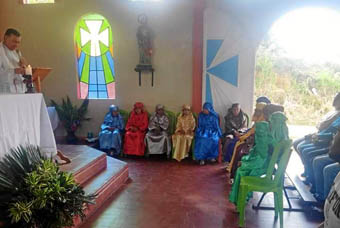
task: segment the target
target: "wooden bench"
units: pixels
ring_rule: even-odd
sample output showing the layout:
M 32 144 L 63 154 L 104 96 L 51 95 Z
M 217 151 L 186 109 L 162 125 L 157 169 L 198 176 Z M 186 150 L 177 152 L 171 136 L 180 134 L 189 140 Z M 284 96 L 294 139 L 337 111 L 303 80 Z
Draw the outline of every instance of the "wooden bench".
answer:
M 317 203 L 317 201 L 314 196 L 310 191 L 310 189 L 301 179 L 299 175 L 287 169 L 286 171 L 286 175 L 293 185 L 294 186 L 285 186 L 286 189 L 292 189 L 297 191 L 301 197 L 302 200 L 306 203 L 313 204 Z

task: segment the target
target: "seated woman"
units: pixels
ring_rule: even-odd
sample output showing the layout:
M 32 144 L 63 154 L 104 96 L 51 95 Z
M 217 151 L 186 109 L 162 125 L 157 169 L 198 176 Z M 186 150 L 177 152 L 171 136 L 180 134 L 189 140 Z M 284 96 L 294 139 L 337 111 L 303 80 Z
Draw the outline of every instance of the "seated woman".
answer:
M 116 155 L 120 154 L 121 150 L 121 145 L 122 141 L 121 138 L 121 134 L 124 129 L 124 121 L 122 117 L 119 113 L 119 109 L 118 106 L 112 105 L 111 105 L 108 112 L 105 117 L 104 120 L 103 124 L 101 126 L 101 131 L 99 134 L 99 139 L 100 149 L 107 150 L 109 150 L 109 154 L 112 155 Z
M 156 106 L 156 112 L 151 115 L 153 116 L 150 117 L 148 129 L 149 129 L 148 133 L 147 133 L 145 138 L 148 149 L 148 154 L 161 154 L 166 153 L 168 157 L 170 156 L 171 148 L 170 140 L 168 136 L 169 119 L 165 113 L 164 108 L 164 106 L 160 104 Z
M 228 149 L 227 153 L 232 153 L 232 158 L 230 163 L 227 169 L 230 173 L 230 178 L 233 179 L 239 162 L 244 155 L 248 154 L 249 150 L 252 146 L 254 141 L 255 125 L 253 125 L 253 127 L 247 131 L 244 135 L 240 136 L 234 147 L 229 146 Z M 265 121 L 263 110 L 266 105 L 266 103 L 257 103 L 256 106 L 254 113 L 252 117 L 252 120 L 254 123 L 262 121 Z
M 135 155 L 142 156 L 144 155 L 145 147 L 144 139 L 145 137 L 146 131 L 148 127 L 148 115 L 146 111 L 144 110 L 144 106 L 142 102 L 138 102 L 134 104 L 134 108 L 129 117 L 125 130 L 126 130 L 124 144 L 124 154 L 129 155 Z
M 185 158 L 188 157 L 188 153 L 189 153 L 194 133 L 195 125 L 196 127 L 195 119 L 191 111 L 191 107 L 188 105 L 183 105 L 182 112 L 178 117 L 177 120 L 176 130 L 174 135 L 172 136 L 173 148 L 173 159 L 180 161 Z
M 288 128 L 286 124 L 287 117 L 281 112 L 275 112 L 270 116 L 269 123 L 263 121 L 255 123 L 255 145 L 250 151 L 249 155 L 244 156 L 241 161 L 241 166 L 237 169 L 234 183 L 233 183 L 231 192 L 229 196 L 229 200 L 236 205 L 238 198 L 238 193 L 240 181 L 242 176 L 259 176 L 264 175 L 266 171 L 271 157 L 271 152 L 273 148 L 277 143 L 281 141 L 289 138 L 288 133 Z
M 215 163 L 218 156 L 219 148 L 219 140 L 222 135 L 221 130 L 219 123 L 219 118 L 218 114 L 214 110 L 212 104 L 207 102 L 203 105 L 203 109 L 198 118 L 198 126 L 195 133 L 195 141 L 194 154 L 196 160 L 200 161 L 200 165 L 205 165 L 205 160 L 209 160 Z

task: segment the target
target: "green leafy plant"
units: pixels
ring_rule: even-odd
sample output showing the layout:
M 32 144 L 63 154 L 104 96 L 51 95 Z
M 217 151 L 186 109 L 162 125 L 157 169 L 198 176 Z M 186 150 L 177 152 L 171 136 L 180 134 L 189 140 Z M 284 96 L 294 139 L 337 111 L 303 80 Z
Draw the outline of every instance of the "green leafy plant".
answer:
M 0 222 L 0 227 L 13 227 L 42 228 L 56 228 L 73 225 L 73 220 L 74 216 L 79 216 L 82 220 L 85 216 L 84 211 L 89 203 L 95 199 L 96 195 L 86 195 L 81 186 L 76 183 L 71 173 L 60 171 L 58 166 L 51 160 L 42 155 L 38 147 L 29 146 L 27 147 L 20 147 L 7 154 L 0 162 Z
M 81 125 L 83 121 L 88 121 L 91 119 L 86 117 L 86 116 L 88 109 L 89 100 L 85 99 L 79 108 L 78 107 L 77 105 L 73 105 L 69 97 L 67 96 L 65 100 L 63 97 L 61 105 L 60 105 L 56 102 L 53 100 L 51 100 L 51 105 L 54 106 L 58 114 L 59 118 L 63 124 L 67 133 L 67 139 L 68 143 L 73 143 L 77 141 L 75 134 L 77 130 Z

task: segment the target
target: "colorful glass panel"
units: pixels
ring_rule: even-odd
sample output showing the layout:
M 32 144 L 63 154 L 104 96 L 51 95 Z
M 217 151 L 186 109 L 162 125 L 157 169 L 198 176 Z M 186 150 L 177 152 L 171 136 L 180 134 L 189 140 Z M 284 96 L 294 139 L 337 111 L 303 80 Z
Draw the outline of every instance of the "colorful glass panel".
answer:
M 88 98 L 89 99 L 115 99 L 115 77 L 113 53 L 112 31 L 109 23 L 103 16 L 96 14 L 90 14 L 82 17 L 77 24 L 74 37 L 76 49 L 78 78 L 78 96 L 82 99 Z
M 55 0 L 23 0 L 23 3 L 26 4 L 33 4 L 48 3 L 55 3 Z

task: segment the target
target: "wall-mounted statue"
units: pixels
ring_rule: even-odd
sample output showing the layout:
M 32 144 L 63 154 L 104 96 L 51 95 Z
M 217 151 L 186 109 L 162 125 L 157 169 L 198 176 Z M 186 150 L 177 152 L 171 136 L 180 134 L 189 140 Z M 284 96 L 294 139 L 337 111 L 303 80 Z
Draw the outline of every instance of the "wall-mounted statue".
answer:
M 138 21 L 140 25 L 139 24 L 138 30 L 136 35 L 137 37 L 139 51 L 140 61 L 139 59 L 139 64 L 144 65 L 150 65 L 152 64 L 151 59 L 152 61 L 153 47 L 153 33 L 149 26 L 148 25 L 148 20 L 146 14 L 142 14 L 138 16 Z
M 138 43 L 139 55 L 139 64 L 136 66 L 135 71 L 139 73 L 139 86 L 141 86 L 141 78 L 142 72 L 151 72 L 152 78 L 151 84 L 153 87 L 154 83 L 154 70 L 152 66 L 153 44 L 154 35 L 151 29 L 148 25 L 148 20 L 146 14 L 142 14 L 138 16 L 139 27 L 136 35 Z

